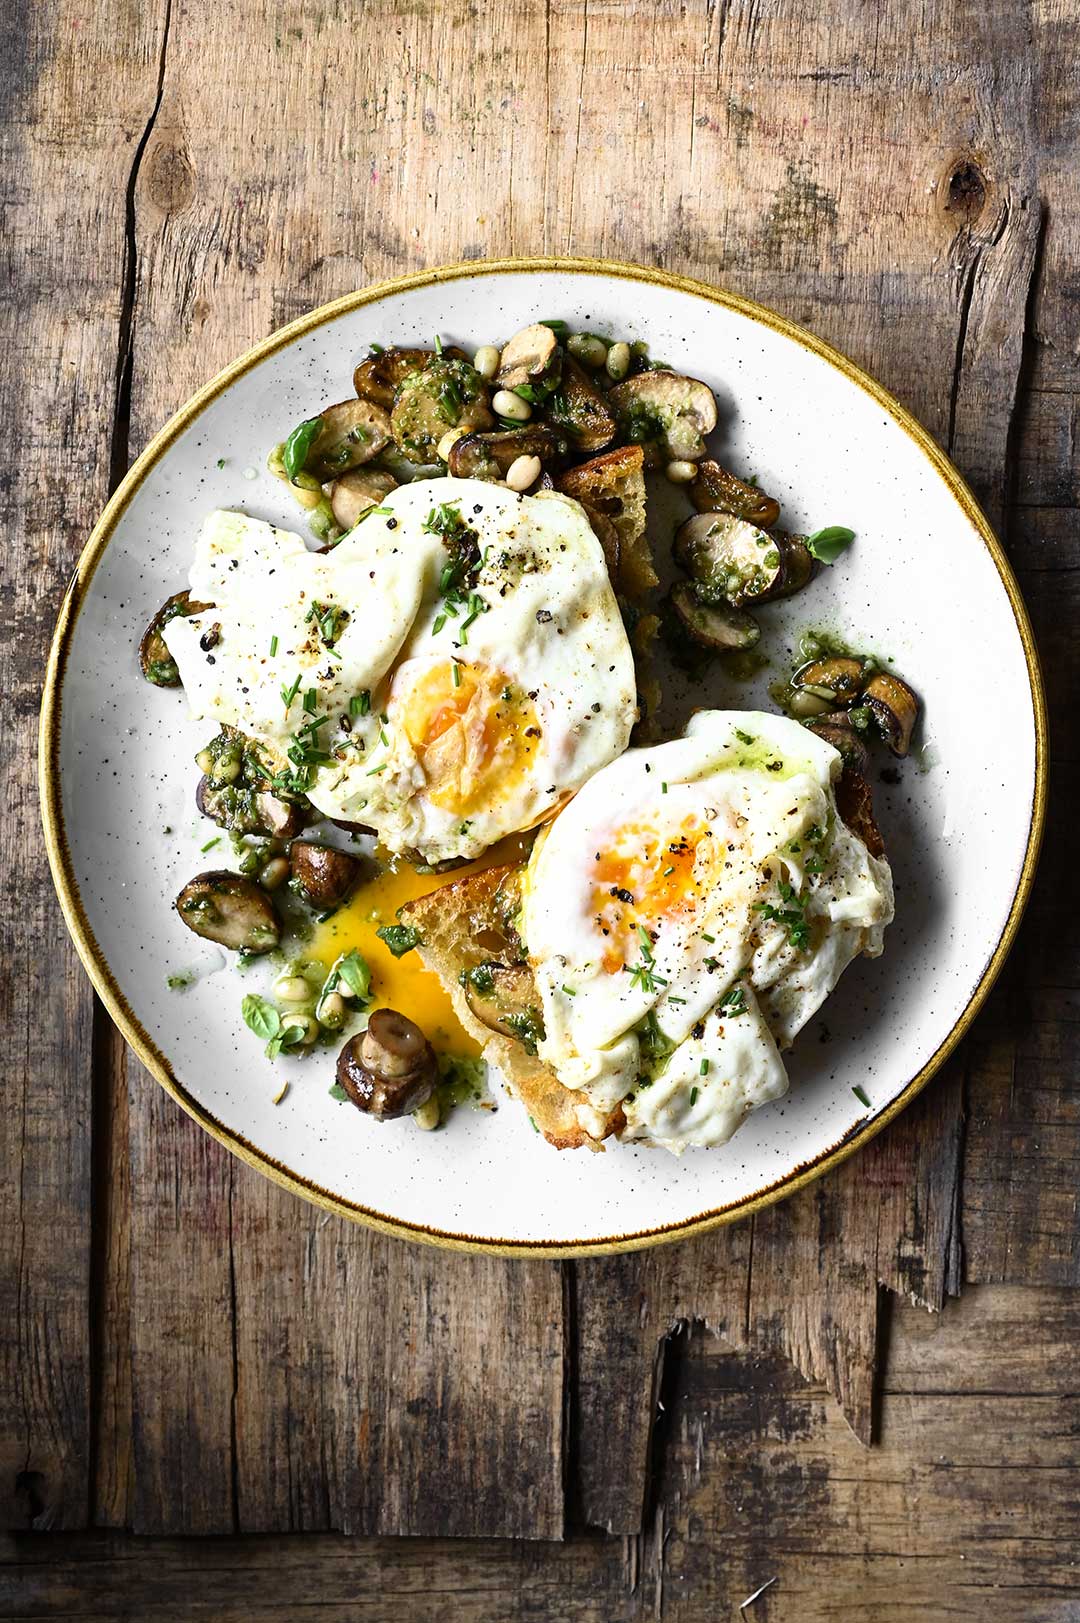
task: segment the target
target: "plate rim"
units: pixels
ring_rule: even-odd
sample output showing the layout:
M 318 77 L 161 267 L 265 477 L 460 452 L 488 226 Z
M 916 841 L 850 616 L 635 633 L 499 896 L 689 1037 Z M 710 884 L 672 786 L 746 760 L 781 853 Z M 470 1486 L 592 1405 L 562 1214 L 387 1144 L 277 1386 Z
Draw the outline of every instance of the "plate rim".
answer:
M 938 1072 L 970 1028 L 1010 951 L 1033 885 L 1045 825 L 1048 766 L 1046 698 L 1040 662 L 1027 610 L 1009 560 L 967 482 L 917 419 L 876 379 L 830 344 L 758 301 L 658 267 L 587 257 L 517 256 L 450 263 L 376 282 L 320 306 L 271 333 L 224 368 L 190 397 L 148 443 L 106 504 L 85 543 L 62 600 L 47 659 L 38 738 L 39 795 L 48 860 L 65 924 L 95 990 L 135 1055 L 165 1091 L 207 1133 L 248 1165 L 315 1205 L 386 1234 L 460 1252 L 553 1259 L 616 1254 L 672 1243 L 734 1222 L 797 1192 L 851 1156 L 898 1116 Z M 1011 904 L 999 937 L 963 1010 L 929 1059 L 884 1109 L 856 1124 L 830 1146 L 756 1193 L 670 1224 L 587 1240 L 519 1240 L 447 1231 L 397 1218 L 346 1199 L 284 1165 L 222 1122 L 189 1094 L 126 1000 L 93 933 L 81 899 L 65 831 L 60 784 L 60 737 L 64 678 L 75 624 L 96 570 L 118 524 L 144 480 L 182 433 L 237 379 L 305 334 L 361 307 L 413 289 L 486 276 L 535 272 L 566 273 L 644 282 L 691 295 L 770 328 L 826 362 L 879 405 L 915 445 L 954 498 L 989 552 L 1011 607 L 1025 656 L 1035 733 L 1035 777 L 1026 846 Z

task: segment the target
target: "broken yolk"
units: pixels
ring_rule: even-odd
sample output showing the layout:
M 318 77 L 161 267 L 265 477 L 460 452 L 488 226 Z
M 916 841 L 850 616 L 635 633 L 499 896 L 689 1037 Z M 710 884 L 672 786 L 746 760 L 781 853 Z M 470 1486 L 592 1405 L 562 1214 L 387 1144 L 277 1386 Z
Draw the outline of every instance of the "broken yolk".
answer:
M 401 705 L 401 718 L 407 735 L 425 770 L 428 798 L 440 808 L 461 816 L 502 800 L 527 777 L 542 736 L 535 709 L 525 692 L 502 672 L 464 661 L 449 660 L 430 667 L 409 689 Z
M 663 830 L 647 825 L 629 825 L 620 830 L 617 842 L 598 854 L 593 869 L 591 910 L 607 942 L 602 962 L 608 974 L 621 970 L 638 943 L 637 927 L 655 928 L 661 921 L 692 915 L 707 886 L 708 861 L 699 862 L 699 855 L 706 860 L 709 853 L 698 849 L 711 840 L 709 829 L 693 819 L 676 828 Z
M 356 949 L 371 968 L 373 1006 L 396 1008 L 420 1026 L 437 1053 L 469 1058 L 481 1055 L 481 1045 L 464 1030 L 437 975 L 425 968 L 416 949 L 396 959 L 376 932 L 380 926 L 396 924 L 398 907 L 471 873 L 493 865 L 523 861 L 532 841 L 516 835 L 494 846 L 478 861 L 438 877 L 419 873 L 407 865 L 384 869 L 355 891 L 348 902 L 318 928 L 308 951 L 329 969 L 339 955 Z

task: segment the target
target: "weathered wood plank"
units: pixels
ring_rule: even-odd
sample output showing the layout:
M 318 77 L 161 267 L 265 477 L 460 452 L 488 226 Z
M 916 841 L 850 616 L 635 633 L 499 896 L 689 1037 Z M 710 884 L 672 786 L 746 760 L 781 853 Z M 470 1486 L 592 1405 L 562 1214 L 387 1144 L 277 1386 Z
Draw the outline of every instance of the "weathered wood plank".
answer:
M 0 1000 L 8 1049 L 0 1133 L 0 1226 L 5 1242 L 0 1297 L 0 1523 L 44 1528 L 81 1526 L 87 1518 L 91 1360 L 90 1250 L 92 997 L 67 938 L 48 874 L 37 806 L 35 734 L 42 672 L 56 611 L 89 525 L 108 492 L 125 251 L 125 190 L 132 148 L 153 97 L 155 20 L 132 11 L 108 16 L 59 1 L 35 7 L 8 6 L 0 19 L 0 163 L 5 221 L 6 350 L 0 397 L 8 441 L 0 507 L 7 547 L 4 588 L 5 632 L 0 660 L 0 717 L 7 774 L 5 814 L 0 823 L 0 866 L 11 903 L 0 918 Z M 94 77 L 110 86 L 109 98 L 86 93 Z
M 1007 538 L 1039 643 L 1047 690 L 1052 761 L 1050 814 L 1036 889 L 1010 965 L 972 1044 L 963 1223 L 967 1274 L 971 1279 L 1080 1284 L 1080 1090 L 1075 991 L 1080 981 L 1080 935 L 1074 902 L 1075 872 L 1071 858 L 1072 810 L 1080 783 L 1080 730 L 1075 699 L 1080 680 L 1077 568 L 1080 559 L 1080 378 L 1074 270 L 1080 237 L 1075 211 L 1078 97 L 1074 60 L 1080 44 L 1080 15 L 1071 0 L 1039 0 L 1032 10 L 1038 77 L 1038 140 L 1046 225 L 1025 356 L 1025 396 L 1016 431 L 1017 476 Z
M 740 1604 L 769 1578 L 775 1581 L 748 1616 L 874 1623 L 948 1617 L 966 1623 L 1070 1623 L 1080 1597 L 1075 1532 L 1080 1473 L 1074 1443 L 1080 1416 L 1080 1297 L 1073 1291 L 980 1288 L 933 1316 L 907 1304 L 895 1307 L 884 1383 L 880 1448 L 861 1450 L 821 1385 L 803 1382 L 786 1359 L 734 1354 L 715 1336 L 695 1335 L 668 1391 L 658 1509 L 644 1537 L 625 1541 L 574 1538 L 562 1544 L 337 1538 L 139 1539 L 114 1535 L 10 1540 L 0 1548 L 0 1609 L 6 1618 L 109 1619 L 135 1611 L 149 1623 L 206 1615 L 225 1623 L 273 1623 L 307 1609 L 334 1623 L 393 1615 L 404 1623 L 505 1623 L 557 1617 L 572 1623 L 632 1623 L 661 1616 L 693 1623 L 738 1616 Z

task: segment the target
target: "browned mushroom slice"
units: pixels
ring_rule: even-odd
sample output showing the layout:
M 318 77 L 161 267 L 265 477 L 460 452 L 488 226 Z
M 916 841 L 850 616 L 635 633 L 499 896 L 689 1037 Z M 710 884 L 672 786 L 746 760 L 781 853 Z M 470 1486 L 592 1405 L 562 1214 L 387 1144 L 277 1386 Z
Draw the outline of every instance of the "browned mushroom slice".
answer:
M 391 346 L 376 354 L 370 355 L 355 368 L 353 380 L 356 394 L 373 402 L 388 411 L 392 408 L 397 390 L 405 378 L 423 369 L 436 356 L 433 350 L 415 347 Z M 444 346 L 442 354 L 450 359 L 465 360 L 464 352 L 453 346 Z
M 616 432 L 617 421 L 604 396 L 594 385 L 582 367 L 568 355 L 563 361 L 562 373 L 558 387 L 540 407 L 547 420 L 566 436 L 577 450 L 594 453 L 609 445 Z
M 438 445 L 449 429 L 482 430 L 494 426 L 487 386 L 468 362 L 443 355 L 434 357 L 422 370 L 411 374 L 404 379 L 396 394 L 391 420 L 393 439 L 401 451 L 414 462 L 431 462 Z
M 558 367 L 560 355 L 556 334 L 551 328 L 537 322 L 521 330 L 503 347 L 495 380 L 499 387 L 512 390 L 524 386 L 535 386 L 539 382 L 550 378 Z
M 779 518 L 780 504 L 771 496 L 739 478 L 712 459 L 705 459 L 699 464 L 697 477 L 689 487 L 690 498 L 699 512 L 725 512 L 765 529 L 771 528 Z
M 397 481 L 391 473 L 373 466 L 352 470 L 333 482 L 331 493 L 331 505 L 335 521 L 344 532 L 348 532 L 371 507 L 377 506 L 388 493 L 397 487 Z
M 845 765 L 864 775 L 869 771 L 869 756 L 865 745 L 854 728 L 847 714 L 842 711 L 825 714 L 805 723 L 808 729 L 823 739 L 838 751 Z
M 772 532 L 784 560 L 784 584 L 779 596 L 789 597 L 801 590 L 813 579 L 819 569 L 819 563 L 807 546 L 805 537 L 780 530 Z
M 466 1000 L 471 1011 L 480 1022 L 495 1032 L 520 1039 L 524 1018 L 531 1016 L 534 1024 L 539 1022 L 539 997 L 531 968 L 525 963 L 507 966 L 499 963 L 481 963 L 461 976 Z
M 195 876 L 183 889 L 176 900 L 175 906 L 183 922 L 196 934 L 231 950 L 257 955 L 276 949 L 280 941 L 281 927 L 270 897 L 254 880 L 228 870 L 214 870 Z
M 705 454 L 704 437 L 716 427 L 717 415 L 715 398 L 707 385 L 695 379 L 668 371 L 649 371 L 626 379 L 611 390 L 608 397 L 618 410 L 621 435 L 628 443 L 642 445 L 649 466 L 659 466 L 671 460 L 701 461 Z
M 884 842 L 874 817 L 872 786 L 864 771 L 846 761 L 836 785 L 836 802 L 841 819 L 856 836 L 861 839 L 872 857 L 884 856 Z
M 149 622 L 139 645 L 139 657 L 143 676 L 152 684 L 165 687 L 175 687 L 180 685 L 179 671 L 164 641 L 162 634 L 164 627 L 175 617 L 189 617 L 205 611 L 210 605 L 191 600 L 190 591 L 182 591 L 170 596 Z
M 292 877 L 305 899 L 318 908 L 336 907 L 344 900 L 359 879 L 361 866 L 357 858 L 345 852 L 307 840 L 294 840 L 289 852 Z
M 479 479 L 491 482 L 502 480 L 518 456 L 537 456 L 543 465 L 557 463 L 566 453 L 566 443 L 552 429 L 541 423 L 530 423 L 516 429 L 469 434 L 457 440 L 450 449 L 448 471 L 454 477 Z
M 671 603 L 682 624 L 696 642 L 718 651 L 745 650 L 755 645 L 760 638 L 760 629 L 753 617 L 726 602 L 708 603 L 701 599 L 693 583 L 683 582 L 674 587 L 671 593 Z
M 390 439 L 390 419 L 382 408 L 366 400 L 356 399 L 342 402 L 328 407 L 320 413 L 320 426 L 311 443 L 304 461 L 304 471 L 323 482 L 338 478 L 349 470 L 370 460 L 380 452 Z
M 357 1108 L 382 1120 L 397 1118 L 416 1111 L 432 1094 L 439 1078 L 436 1057 L 423 1031 L 412 1021 L 393 1009 L 378 1009 L 371 1016 L 366 1031 L 350 1039 L 339 1053 L 335 1079 Z
M 879 671 L 870 678 L 863 690 L 861 702 L 869 709 L 892 753 L 899 757 L 907 755 L 920 707 L 918 697 L 905 682 L 891 673 Z
M 783 586 L 783 556 L 775 541 L 756 526 L 727 514 L 703 513 L 691 517 L 677 531 L 674 546 L 675 560 L 701 585 L 702 593 L 710 601 L 722 599 L 735 607 L 767 601 L 779 595 Z
M 853 703 L 863 691 L 866 678 L 865 662 L 859 658 L 846 656 L 829 656 L 811 661 L 797 670 L 791 678 L 792 688 L 809 690 L 812 694 L 829 703 L 838 702 L 842 705 Z

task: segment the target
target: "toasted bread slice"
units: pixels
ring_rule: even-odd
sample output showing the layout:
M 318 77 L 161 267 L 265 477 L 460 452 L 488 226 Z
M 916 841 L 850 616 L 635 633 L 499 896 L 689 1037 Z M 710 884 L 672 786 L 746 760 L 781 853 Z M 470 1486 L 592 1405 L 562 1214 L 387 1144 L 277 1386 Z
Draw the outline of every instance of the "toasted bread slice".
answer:
M 492 960 L 514 963 L 522 951 L 512 921 L 520 902 L 521 865 L 492 867 L 451 882 L 399 909 L 399 918 L 420 932 L 418 950 L 424 965 L 438 975 L 465 1030 L 482 1045 L 485 1059 L 500 1070 L 541 1134 L 555 1148 L 601 1148 L 600 1140 L 623 1124 L 620 1108 L 601 1126 L 582 1095 L 564 1087 L 550 1069 L 528 1052 L 520 1041 L 493 1031 L 474 1016 L 460 981 L 462 973 Z M 594 1131 L 584 1124 L 591 1115 Z
M 627 446 L 608 451 L 567 471 L 556 480 L 556 489 L 579 501 L 589 515 L 608 521 L 615 531 L 619 541 L 617 573 L 613 583 L 618 591 L 632 600 L 639 599 L 658 584 L 646 532 L 646 491 L 644 475 L 644 455 L 640 446 Z

